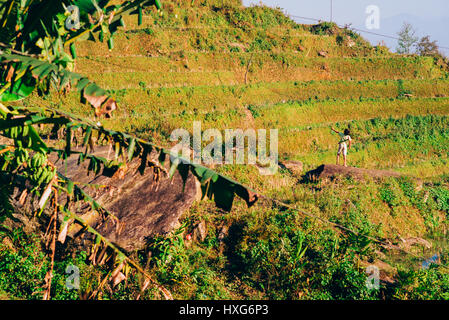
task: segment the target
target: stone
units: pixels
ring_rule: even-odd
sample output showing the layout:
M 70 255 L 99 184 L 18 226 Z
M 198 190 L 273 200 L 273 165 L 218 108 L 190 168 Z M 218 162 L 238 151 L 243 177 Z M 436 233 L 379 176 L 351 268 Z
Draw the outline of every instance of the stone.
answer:
M 412 238 L 402 239 L 401 237 L 401 243 L 398 245 L 402 248 L 408 250 L 413 246 L 419 245 L 427 249 L 431 249 L 432 247 L 432 243 L 424 239 L 416 237 L 410 237 Z
M 325 51 L 322 50 L 318 52 L 318 56 L 326 58 L 328 57 L 328 55 L 326 51 Z
M 207 236 L 207 227 L 205 221 L 201 221 L 194 227 L 193 232 L 193 237 L 196 241 L 200 241 L 201 242 L 205 240 Z
M 200 198 L 201 190 L 196 178 L 189 172 L 183 189 L 183 179 L 177 171 L 171 180 L 164 171 L 168 172 L 171 163 L 167 157 L 163 168 L 155 170 L 151 167 L 147 167 L 142 174 L 139 170 L 140 160 L 130 162 L 126 171 L 118 172 L 111 176 L 108 172 L 103 172 L 97 175 L 86 175 L 88 162 L 77 165 L 78 156 L 71 156 L 66 161 L 67 172 L 62 162 L 57 162 L 57 166 L 62 173 L 76 182 L 100 186 L 101 188 L 90 186 L 82 188 L 117 218 L 119 223 L 115 223 L 110 219 L 104 220 L 91 210 L 90 205 L 79 208 L 73 208 L 74 212 L 84 218 L 93 227 L 109 240 L 126 251 L 138 250 L 144 248 L 149 238 L 158 235 L 166 235 L 179 226 L 179 219 L 184 212 L 188 210 L 195 201 Z M 109 159 L 111 153 L 108 147 L 99 147 L 95 150 L 94 155 Z M 73 236 L 76 232 L 76 226 L 69 230 L 69 236 Z M 157 155 L 152 153 L 147 160 L 152 159 Z
M 299 176 L 303 174 L 303 163 L 300 161 L 281 161 L 283 162 L 279 162 L 279 164 L 280 168 L 289 170 L 292 174 Z
M 217 239 L 219 243 L 219 252 L 222 253 L 224 252 L 225 246 L 225 240 L 229 233 L 229 228 L 227 225 L 223 224 L 220 229 L 217 236 Z

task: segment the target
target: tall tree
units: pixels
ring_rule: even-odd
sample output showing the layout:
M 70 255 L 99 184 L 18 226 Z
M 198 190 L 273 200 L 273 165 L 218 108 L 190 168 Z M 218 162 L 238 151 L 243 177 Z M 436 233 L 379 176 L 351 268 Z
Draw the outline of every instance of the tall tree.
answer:
M 398 41 L 397 53 L 404 54 L 408 54 L 412 53 L 412 49 L 416 44 L 419 39 L 416 35 L 416 31 L 410 23 L 406 22 L 405 21 L 401 29 L 398 33 L 399 38 Z
M 438 45 L 436 40 L 432 41 L 431 42 L 430 36 L 426 36 L 421 38 L 419 42 L 417 43 L 416 48 L 417 53 L 422 56 L 435 56 L 440 54 Z

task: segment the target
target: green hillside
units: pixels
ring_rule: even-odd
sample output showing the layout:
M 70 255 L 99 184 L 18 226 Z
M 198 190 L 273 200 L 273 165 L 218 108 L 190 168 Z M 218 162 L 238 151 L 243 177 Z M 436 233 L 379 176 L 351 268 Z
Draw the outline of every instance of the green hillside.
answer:
M 125 19 L 126 29 L 120 29 L 114 39 L 113 51 L 104 43 L 87 41 L 76 44 L 77 59 L 74 71 L 88 76 L 117 99 L 118 107 L 112 118 L 99 120 L 107 128 L 129 132 L 167 147 L 174 145 L 169 138 L 173 129 L 184 128 L 192 133 L 193 121 L 201 121 L 202 128 L 279 129 L 279 161 L 286 162 L 295 160 L 303 163 L 303 174 L 323 164 L 334 164 L 338 137 L 330 131 L 331 126 L 343 130 L 350 124 L 354 144 L 348 159 L 350 166 L 367 169 L 392 170 L 403 174 L 403 178 L 387 178 L 380 181 L 368 177 L 363 181 L 344 176 L 322 182 L 310 181 L 283 167 L 273 176 L 261 176 L 256 166 L 222 165 L 214 169 L 270 197 L 303 210 L 323 220 L 319 220 L 263 199 L 250 209 L 240 200 L 229 214 L 215 208 L 212 201 L 205 200 L 193 206 L 183 219 L 184 228 L 167 239 L 152 239 L 149 262 L 146 253 L 135 254 L 158 281 L 169 289 L 176 299 L 447 299 L 449 286 L 447 233 L 449 208 L 449 66 L 437 58 L 396 54 L 381 46 L 373 46 L 360 35 L 332 24 L 298 25 L 279 10 L 261 6 L 243 7 L 239 0 L 164 1 L 163 10 L 147 9 L 140 27 L 135 16 Z M 90 105 L 80 110 L 79 97 L 74 91 L 63 95 L 56 92 L 44 99 L 36 94 L 24 101 L 26 105 L 54 106 L 93 119 Z M 41 281 L 44 275 L 32 269 L 39 257 L 23 248 L 15 252 L 6 250 L 10 244 L 2 244 L 1 258 L 31 260 L 24 273 Z M 135 298 L 138 278 L 105 293 L 105 298 Z M 367 265 L 377 265 L 381 271 L 381 290 L 370 290 L 365 286 Z M 83 263 L 81 284 L 86 290 L 95 286 L 98 271 Z M 23 298 L 20 288 L 8 289 L 10 278 L 0 280 L 0 292 Z M 421 269 L 422 257 L 428 258 L 439 253 L 442 265 Z M 63 298 L 80 298 L 74 293 L 65 291 L 61 276 L 55 296 Z M 413 253 L 386 248 L 374 242 L 373 237 Z M 413 239 L 427 240 L 433 246 L 410 245 L 404 240 Z M 358 232 L 359 236 L 347 233 L 324 221 L 338 224 Z M 148 299 L 161 298 L 151 289 L 143 297 Z M 198 224 L 205 226 L 205 235 L 198 236 Z M 0 262 L 0 271 L 9 266 Z M 62 262 L 57 270 L 64 274 Z

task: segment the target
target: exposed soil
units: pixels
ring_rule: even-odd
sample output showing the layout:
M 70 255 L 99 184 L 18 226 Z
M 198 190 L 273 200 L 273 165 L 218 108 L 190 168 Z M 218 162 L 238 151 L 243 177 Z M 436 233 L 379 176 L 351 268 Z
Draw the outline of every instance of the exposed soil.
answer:
M 325 164 L 327 165 L 322 165 L 317 168 L 306 173 L 306 179 L 311 180 L 317 180 L 322 179 L 333 178 L 337 176 L 344 176 L 351 177 L 358 180 L 363 180 L 367 177 L 378 179 L 390 177 L 399 177 L 402 175 L 394 171 L 380 170 L 364 169 L 353 167 L 346 167 L 337 165 Z

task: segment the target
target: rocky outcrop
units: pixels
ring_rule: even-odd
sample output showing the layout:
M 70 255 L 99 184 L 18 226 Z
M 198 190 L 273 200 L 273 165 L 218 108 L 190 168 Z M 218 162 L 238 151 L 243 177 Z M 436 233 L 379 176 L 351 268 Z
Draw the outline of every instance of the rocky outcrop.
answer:
M 292 161 L 285 161 L 279 162 L 279 167 L 283 169 L 286 169 L 292 173 L 293 175 L 300 176 L 303 174 L 303 163 L 299 161 L 295 161 L 291 160 Z
M 201 195 L 201 189 L 196 178 L 189 172 L 185 181 L 177 171 L 170 180 L 167 174 L 170 167 L 169 156 L 164 163 L 160 162 L 158 168 L 149 166 L 142 172 L 140 168 L 140 159 L 127 164 L 127 170 L 119 170 L 114 173 L 104 170 L 96 175 L 87 173 L 88 160 L 78 165 L 78 155 L 70 156 L 65 162 L 54 157 L 50 159 L 58 168 L 61 173 L 73 181 L 89 195 L 118 219 L 118 223 L 113 223 L 114 219 L 104 219 L 87 203 L 78 203 L 69 208 L 109 240 L 125 250 L 130 251 L 143 248 L 151 236 L 168 234 L 179 225 L 179 218 Z M 11 193 L 15 211 L 14 216 L 14 223 L 19 223 L 32 231 L 38 229 L 35 219 L 29 220 L 27 216 L 38 209 L 37 200 L 31 196 L 23 197 L 29 188 L 26 181 L 14 181 L 15 186 Z M 107 147 L 98 147 L 93 154 L 111 160 L 115 153 Z M 73 223 L 68 230 L 68 237 L 75 238 L 81 227 Z M 152 161 L 157 154 L 149 154 L 147 161 Z
M 390 250 L 403 250 L 410 251 L 413 247 L 417 247 L 421 249 L 431 249 L 433 245 L 430 241 L 420 238 L 416 237 L 412 237 L 406 239 L 400 238 L 400 242 L 397 244 L 387 243 L 387 245 L 383 245 L 384 248 Z
M 368 177 L 377 179 L 391 177 L 398 177 L 402 176 L 398 173 L 393 171 L 379 170 L 374 170 L 364 169 L 352 167 L 347 167 L 336 165 L 322 165 L 317 168 L 306 173 L 306 178 L 309 180 L 317 180 L 329 178 L 334 178 L 337 176 L 346 176 L 351 177 L 358 180 L 362 180 Z
M 153 236 L 167 234 L 177 227 L 181 216 L 202 193 L 195 177 L 189 172 L 185 182 L 177 171 L 171 180 L 167 175 L 170 165 L 168 157 L 164 165 L 166 171 L 156 170 L 148 166 L 143 173 L 139 170 L 140 160 L 129 163 L 126 172 L 117 172 L 111 176 L 104 172 L 95 176 L 86 176 L 88 162 L 77 166 L 78 156 L 68 158 L 65 164 L 59 164 L 61 173 L 67 168 L 65 175 L 75 181 L 90 184 L 85 190 L 98 202 L 117 217 L 119 221 L 118 225 L 108 221 L 104 223 L 92 211 L 78 210 L 77 214 L 83 214 L 98 231 L 119 246 L 128 251 L 139 249 L 145 246 L 147 239 Z M 95 155 L 108 158 L 110 151 L 108 147 L 103 147 L 96 150 Z M 149 159 L 155 157 L 150 154 Z

